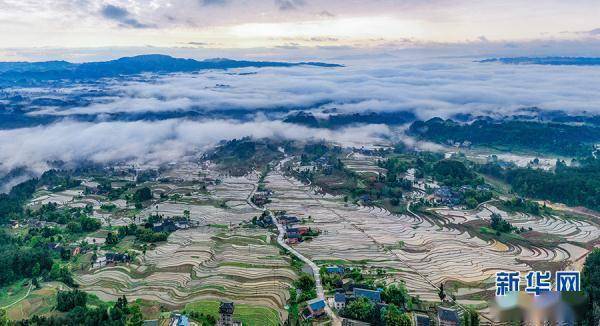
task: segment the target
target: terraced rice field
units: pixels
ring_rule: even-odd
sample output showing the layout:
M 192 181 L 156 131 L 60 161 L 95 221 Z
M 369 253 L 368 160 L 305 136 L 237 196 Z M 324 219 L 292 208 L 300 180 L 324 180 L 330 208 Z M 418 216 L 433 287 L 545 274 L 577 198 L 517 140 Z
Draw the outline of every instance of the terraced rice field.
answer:
M 371 174 L 376 175 L 381 174 L 385 175 L 387 171 L 383 168 L 377 166 L 377 161 L 384 159 L 381 157 L 373 156 L 369 156 L 354 152 L 345 157 L 342 161 L 345 167 L 357 173 Z
M 129 298 L 138 298 L 157 301 L 170 306 L 181 307 L 187 303 L 202 300 L 217 300 L 225 298 L 237 302 L 269 307 L 279 312 L 283 318 L 285 314 L 284 305 L 288 298 L 288 289 L 291 282 L 298 277 L 290 267 L 288 259 L 280 255 L 277 247 L 269 243 L 268 231 L 244 229 L 227 232 L 217 228 L 203 227 L 189 230 L 180 230 L 172 233 L 167 242 L 148 252 L 129 265 L 109 266 L 77 276 L 77 280 L 85 291 L 93 293 L 105 300 L 115 300 L 118 296 L 125 295 Z
M 236 224 L 242 221 L 249 220 L 258 213 L 246 203 L 246 199 L 258 181 L 258 175 L 252 174 L 242 177 L 233 177 L 219 174 L 213 165 L 195 165 L 191 167 L 189 163 L 176 166 L 162 177 L 168 176 L 179 180 L 186 179 L 184 183 L 158 183 L 151 186 L 154 194 L 164 193 L 169 195 L 178 194 L 183 195 L 178 199 L 170 199 L 156 204 L 144 210 L 140 215 L 145 216 L 156 213 L 168 216 L 182 215 L 184 210 L 188 210 L 192 219 L 207 224 Z M 205 189 L 201 189 L 200 184 L 207 184 L 192 181 L 212 180 Z M 198 176 L 193 178 L 189 176 Z
M 548 261 L 569 264 L 587 252 L 583 244 L 600 239 L 600 229 L 597 225 L 585 222 L 551 217 L 512 216 L 508 219 L 517 226 L 532 227 L 548 234 L 565 238 L 565 242 L 553 248 L 508 245 L 492 240 L 486 241 L 456 228 L 452 225 L 475 220 L 490 219 L 492 206 L 470 211 L 443 209 L 436 211 L 438 218 L 416 215 L 396 215 L 378 207 L 363 207 L 345 204 L 338 198 L 320 196 L 308 186 L 286 177 L 275 171 L 266 178 L 267 187 L 276 192 L 268 209 L 283 210 L 301 217 L 313 216 L 311 222 L 306 225 L 324 231 L 318 238 L 294 246 L 299 252 L 313 260 L 324 261 L 344 260 L 359 264 L 367 263 L 374 268 L 381 267 L 387 269 L 391 280 L 404 280 L 412 295 L 419 295 L 422 299 L 435 301 L 439 299 L 434 286 L 447 281 L 455 281 L 472 284 L 484 290 L 493 286 L 490 282 L 495 273 L 501 270 L 530 271 L 534 262 Z M 405 243 L 401 249 L 397 245 L 399 240 Z M 471 300 L 468 304 L 485 303 Z

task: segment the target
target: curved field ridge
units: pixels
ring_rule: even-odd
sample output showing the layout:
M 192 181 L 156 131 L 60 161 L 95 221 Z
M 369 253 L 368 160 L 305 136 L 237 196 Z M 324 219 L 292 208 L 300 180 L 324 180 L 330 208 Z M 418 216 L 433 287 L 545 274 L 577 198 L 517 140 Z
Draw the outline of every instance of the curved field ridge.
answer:
M 177 231 L 171 234 L 167 242 L 139 257 L 129 265 L 108 266 L 77 277 L 77 282 L 81 284 L 83 290 L 93 293 L 105 300 L 115 300 L 118 296 L 125 295 L 129 298 L 139 298 L 156 301 L 172 306 L 180 307 L 190 302 L 209 299 L 215 300 L 226 299 L 241 303 L 251 303 L 255 305 L 269 307 L 284 315 L 284 306 L 289 294 L 288 287 L 298 277 L 290 267 L 288 259 L 280 256 L 278 248 L 266 242 L 269 237 L 267 231 L 242 229 L 226 233 L 216 228 L 203 227 L 196 229 Z
M 371 269 L 380 268 L 386 269 L 389 280 L 404 281 L 412 294 L 427 300 L 439 300 L 435 288 L 428 283 L 438 284 L 453 280 L 471 284 L 481 284 L 484 290 L 490 286 L 482 283 L 490 280 L 496 272 L 502 270 L 529 271 L 536 262 L 552 262 L 568 265 L 586 253 L 586 249 L 571 242 L 586 244 L 600 238 L 600 227 L 591 223 L 554 217 L 508 216 L 506 212 L 501 212 L 514 226 L 529 228 L 556 236 L 570 242 L 551 247 L 541 247 L 503 244 L 493 240 L 484 240 L 456 226 L 470 221 L 489 220 L 493 206 L 487 205 L 474 211 L 451 209 L 440 209 L 433 212 L 437 218 L 421 215 L 396 215 L 377 207 L 366 207 L 344 204 L 341 199 L 318 195 L 311 187 L 274 171 L 266 179 L 267 187 L 275 191 L 268 208 L 274 210 L 285 210 L 290 214 L 303 218 L 312 217 L 306 225 L 324 231 L 320 236 L 294 246 L 300 252 L 315 261 L 345 261 L 354 265 L 368 265 Z M 413 273 L 416 268 L 427 280 Z M 402 246 L 397 246 L 401 240 Z

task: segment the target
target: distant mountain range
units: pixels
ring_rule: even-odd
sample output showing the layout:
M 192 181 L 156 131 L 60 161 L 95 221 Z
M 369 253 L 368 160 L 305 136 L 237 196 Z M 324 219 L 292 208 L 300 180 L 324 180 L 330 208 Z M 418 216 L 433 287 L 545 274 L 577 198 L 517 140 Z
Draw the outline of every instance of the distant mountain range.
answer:
M 144 73 L 162 73 L 191 72 L 209 69 L 223 69 L 253 67 L 288 67 L 302 65 L 324 67 L 340 67 L 341 65 L 318 62 L 301 62 L 297 63 L 258 61 L 242 61 L 218 58 L 199 61 L 192 59 L 175 58 L 165 55 L 152 54 L 121 58 L 115 60 L 100 62 L 72 63 L 64 61 L 30 62 L 0 62 L 0 84 L 35 84 L 46 81 L 70 80 L 88 80 L 101 78 L 134 75 Z
M 494 58 L 486 59 L 476 62 L 484 63 L 497 62 L 507 64 L 525 64 L 548 65 L 566 65 L 589 66 L 593 66 L 600 65 L 600 58 L 594 57 L 510 57 L 508 58 Z

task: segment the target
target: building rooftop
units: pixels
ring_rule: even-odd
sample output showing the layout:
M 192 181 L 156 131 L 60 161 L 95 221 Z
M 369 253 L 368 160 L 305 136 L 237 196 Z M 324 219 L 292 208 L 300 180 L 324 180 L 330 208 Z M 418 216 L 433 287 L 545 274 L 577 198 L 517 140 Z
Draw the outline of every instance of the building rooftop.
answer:
M 373 290 L 358 288 L 354 288 L 353 291 L 354 296 L 358 298 L 359 297 L 364 297 L 374 302 L 381 302 L 381 292 L 378 290 Z
M 222 314 L 233 314 L 234 310 L 234 303 L 232 302 L 221 302 L 220 305 L 219 312 Z
M 327 266 L 326 269 L 327 273 L 334 273 L 343 274 L 344 272 L 344 267 L 335 265 L 331 266 Z
M 460 324 L 461 320 L 459 313 L 456 309 L 452 308 L 437 307 L 438 317 L 440 320 L 444 321 L 448 321 Z
M 312 311 L 317 311 L 325 308 L 325 304 L 326 305 L 324 300 L 320 298 L 317 298 L 307 301 L 307 303 L 309 307 Z
M 343 293 L 335 293 L 334 298 L 335 302 L 345 303 L 346 301 L 346 295 Z
M 430 323 L 430 319 L 427 315 L 417 314 L 416 315 L 416 326 L 428 326 L 432 323 Z

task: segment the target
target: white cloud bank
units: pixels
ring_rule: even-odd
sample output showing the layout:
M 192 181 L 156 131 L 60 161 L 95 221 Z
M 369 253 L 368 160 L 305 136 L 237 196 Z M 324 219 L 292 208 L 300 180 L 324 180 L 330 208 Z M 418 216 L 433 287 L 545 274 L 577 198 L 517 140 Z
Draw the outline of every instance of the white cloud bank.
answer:
M 39 174 L 49 168 L 48 162 L 57 161 L 72 163 L 87 161 L 106 163 L 117 161 L 131 161 L 157 164 L 181 160 L 199 153 L 221 140 L 245 137 L 289 139 L 296 140 L 317 140 L 324 139 L 348 145 L 371 144 L 391 135 L 391 130 L 387 126 L 375 125 L 342 129 L 336 131 L 309 128 L 276 121 L 255 121 L 242 123 L 224 120 L 196 121 L 177 119 L 172 119 L 154 122 L 143 121 L 131 122 L 108 122 L 94 123 L 67 121 L 45 126 L 7 130 L 0 130 L 0 172 L 5 173 L 16 167 L 28 167 Z
M 423 60 L 411 60 L 385 56 L 374 59 L 344 60 L 336 61 L 347 66 L 340 68 L 324 68 L 310 67 L 243 69 L 235 72 L 252 72 L 252 74 L 238 74 L 230 72 L 212 71 L 196 74 L 183 74 L 158 77 L 151 82 L 143 81 L 117 82 L 108 87 L 116 96 L 88 106 L 65 110 L 47 109 L 31 113 L 69 116 L 75 114 L 94 115 L 124 113 L 203 111 L 237 109 L 252 111 L 258 109 L 275 109 L 336 108 L 342 112 L 388 111 L 411 111 L 421 118 L 437 116 L 445 117 L 459 113 L 467 113 L 487 115 L 506 115 L 527 107 L 538 107 L 543 110 L 556 110 L 581 114 L 600 114 L 600 67 L 523 65 L 507 65 L 495 63 L 476 63 L 470 58 L 443 58 Z

